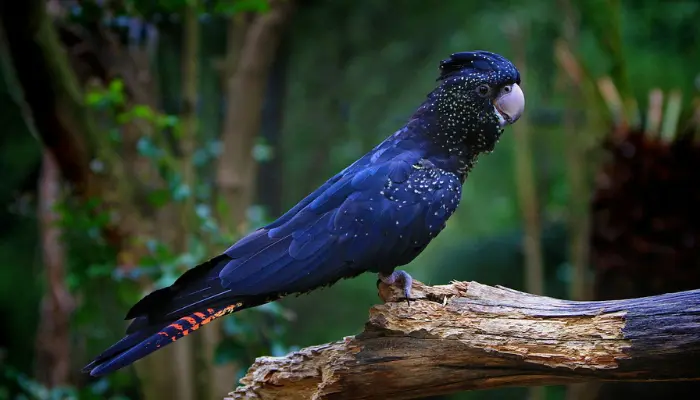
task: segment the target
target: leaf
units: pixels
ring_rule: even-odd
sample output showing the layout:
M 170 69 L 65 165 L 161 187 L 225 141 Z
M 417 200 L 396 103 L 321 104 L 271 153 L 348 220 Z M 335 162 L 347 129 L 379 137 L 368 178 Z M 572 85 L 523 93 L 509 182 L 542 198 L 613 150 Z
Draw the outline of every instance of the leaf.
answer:
M 170 192 L 166 189 L 157 189 L 150 192 L 147 197 L 149 203 L 155 207 L 160 208 L 168 204 L 170 200 Z
M 110 82 L 108 90 L 112 93 L 123 93 L 124 88 L 124 84 L 122 80 L 118 79 L 115 79 Z
M 179 122 L 179 120 L 177 116 L 169 115 L 165 115 L 159 117 L 156 122 L 157 122 L 157 127 L 161 129 L 170 128 L 172 128 L 178 126 Z
M 86 271 L 86 275 L 91 278 L 104 277 L 111 276 L 113 268 L 113 265 L 101 264 L 95 264 L 89 266 Z
M 260 13 L 270 11 L 270 5 L 268 0 L 221 0 L 214 6 L 214 12 L 218 14 L 231 15 L 244 12 L 255 12 Z
M 111 102 L 115 105 L 120 105 L 124 104 L 125 100 L 124 89 L 124 84 L 122 80 L 119 79 L 115 79 L 110 82 L 108 89 L 108 95 Z
M 131 112 L 134 117 L 140 118 L 148 120 L 152 120 L 155 116 L 155 114 L 153 110 L 149 107 L 145 105 L 136 105 L 132 108 Z
M 261 142 L 257 142 L 254 146 L 252 150 L 253 159 L 259 162 L 268 162 L 274 158 L 274 148 L 267 144 Z
M 211 209 L 209 205 L 208 204 L 200 203 L 201 204 L 197 204 L 195 211 L 197 216 L 204 219 L 205 218 L 209 218 L 211 215 Z
M 93 91 L 86 94 L 86 103 L 90 106 L 96 106 L 104 102 L 105 96 L 101 93 Z
M 189 197 L 192 193 L 191 188 L 186 184 L 182 183 L 182 184 L 177 185 L 173 188 L 173 192 L 172 195 L 174 200 L 179 201 L 183 200 Z
M 140 154 L 148 158 L 154 159 L 161 155 L 161 151 L 160 150 L 151 139 L 151 138 L 146 136 L 142 136 L 137 143 L 137 149 Z

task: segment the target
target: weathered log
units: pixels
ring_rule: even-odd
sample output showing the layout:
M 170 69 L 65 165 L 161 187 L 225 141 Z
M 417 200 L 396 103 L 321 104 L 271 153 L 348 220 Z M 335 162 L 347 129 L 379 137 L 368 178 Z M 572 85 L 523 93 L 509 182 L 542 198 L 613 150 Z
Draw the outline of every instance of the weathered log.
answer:
M 427 286 L 415 281 L 413 289 L 415 300 L 408 304 L 394 288 L 380 285 L 380 296 L 386 303 L 371 308 L 369 320 L 361 334 L 331 343 L 305 348 L 283 357 L 262 357 L 256 360 L 229 399 L 408 399 L 453 392 L 511 386 L 547 385 L 591 381 L 700 380 L 700 290 L 696 290 L 628 300 L 585 302 L 560 300 L 472 282 L 457 282 L 442 286 Z M 322 316 L 332 323 L 332 316 Z

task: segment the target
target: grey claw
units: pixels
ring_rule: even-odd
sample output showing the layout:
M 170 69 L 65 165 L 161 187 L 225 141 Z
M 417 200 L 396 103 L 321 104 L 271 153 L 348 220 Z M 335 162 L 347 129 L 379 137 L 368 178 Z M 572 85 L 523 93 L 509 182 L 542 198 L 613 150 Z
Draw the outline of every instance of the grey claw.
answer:
M 402 270 L 396 270 L 389 275 L 381 274 L 380 272 L 379 276 L 380 280 L 386 284 L 391 285 L 401 284 L 403 291 L 404 296 L 408 304 L 410 305 L 412 283 L 413 279 L 408 273 Z

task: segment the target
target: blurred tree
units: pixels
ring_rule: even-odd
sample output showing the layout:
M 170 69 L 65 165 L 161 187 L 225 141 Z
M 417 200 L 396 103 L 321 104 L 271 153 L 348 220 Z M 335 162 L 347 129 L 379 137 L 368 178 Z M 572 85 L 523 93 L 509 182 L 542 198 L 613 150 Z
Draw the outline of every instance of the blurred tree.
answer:
M 640 30 L 623 17 L 623 1 L 579 4 L 582 15 L 588 20 L 599 47 L 609 62 L 601 72 L 606 75 L 594 81 L 588 76 L 589 82 L 597 85 L 603 105 L 607 106 L 607 126 L 594 136 L 602 141 L 603 161 L 597 172 L 591 202 L 590 259 L 596 273 L 593 297 L 600 300 L 640 297 L 696 288 L 700 285 L 700 269 L 698 263 L 698 223 L 694 209 L 697 199 L 698 175 L 694 172 L 699 149 L 693 136 L 698 124 L 692 117 L 697 111 L 697 105 L 682 101 L 682 93 L 690 91 L 691 96 L 698 96 L 691 84 L 694 76 L 680 71 L 674 78 L 669 78 L 668 68 L 680 68 L 669 61 L 668 50 L 655 49 L 653 53 L 659 58 L 661 64 L 641 63 L 634 53 L 635 41 L 657 40 L 660 23 L 647 15 L 648 26 Z M 613 399 L 621 396 L 648 399 L 664 397 L 693 399 L 698 389 L 698 383 L 667 383 L 602 384 L 599 388 L 589 387 L 594 392 L 582 394 L 583 398 Z M 681 2 L 665 12 L 674 15 L 682 10 L 689 19 L 700 16 L 700 5 Z M 651 71 L 659 75 L 653 80 L 637 80 L 630 78 Z M 636 15 L 644 15 L 651 7 L 633 9 Z M 687 53 L 688 58 L 698 59 L 700 52 Z M 661 86 L 671 90 L 666 100 Z M 678 33 L 697 37 L 698 31 Z M 648 108 L 642 110 L 639 105 L 646 103 Z
M 680 98 L 675 101 L 672 93 L 662 118 L 667 128 L 660 131 L 646 130 L 634 125 L 632 129 L 618 128 L 605 143 L 610 157 L 599 172 L 591 206 L 593 214 L 591 244 L 591 258 L 596 269 L 595 298 L 602 300 L 640 297 L 692 289 L 700 287 L 700 229 L 700 221 L 695 210 L 699 198 L 700 176 L 696 172 L 700 166 L 700 147 L 686 131 L 676 137 L 675 132 L 679 124 Z M 610 399 L 633 395 L 636 399 L 653 399 L 667 396 L 679 399 L 693 399 L 700 386 L 696 383 L 670 383 L 605 384 L 600 387 L 597 399 Z M 663 114 L 653 110 L 655 104 L 651 101 L 648 116 Z
M 6 36 L 0 19 L 0 124 L 5 134 L 0 135 L 0 168 L 4 173 L 0 190 L 0 259 L 2 263 L 0 270 L 0 311 L 8 317 L 0 335 L 0 399 L 10 395 L 2 383 L 7 380 L 5 371 L 13 368 L 24 371 L 33 371 L 33 359 L 26 356 L 35 350 L 35 333 L 38 326 L 38 313 L 40 304 L 41 288 L 36 278 L 38 270 L 38 220 L 32 209 L 37 195 L 36 184 L 40 174 L 42 153 L 32 135 L 32 129 L 26 121 L 27 110 L 12 65 Z M 16 387 L 16 382 L 9 381 L 12 387 Z
M 67 261 L 60 225 L 60 217 L 54 208 L 61 202 L 62 192 L 62 183 L 59 168 L 52 154 L 45 150 L 42 162 L 42 170 L 39 182 L 39 207 L 38 214 L 40 218 L 42 242 L 41 244 L 44 269 L 44 294 L 37 337 L 36 372 L 37 380 L 49 388 L 68 386 L 71 382 L 71 356 L 72 350 L 70 330 L 70 321 L 75 302 L 66 285 Z
M 135 301 L 141 293 L 169 284 L 185 268 L 191 267 L 247 229 L 243 225 L 252 196 L 255 171 L 252 148 L 260 128 L 260 115 L 267 76 L 283 28 L 291 13 L 291 1 L 215 3 L 213 11 L 231 20 L 230 26 L 245 20 L 246 25 L 229 38 L 239 45 L 229 45 L 225 95 L 229 108 L 221 139 L 227 156 L 220 159 L 216 182 L 220 190 L 212 190 L 213 177 L 198 176 L 198 167 L 217 159 L 216 145 L 199 145 L 198 113 L 200 28 L 200 13 L 208 11 L 196 2 L 163 3 L 156 8 L 139 8 L 130 3 L 115 3 L 106 8 L 95 2 L 53 4 L 49 14 L 40 0 L 18 5 L 3 4 L 3 22 L 14 67 L 39 134 L 77 197 L 67 200 L 59 211 L 67 233 L 64 237 L 71 249 L 73 289 L 82 300 L 78 319 L 89 310 L 114 302 L 116 296 L 125 304 Z M 215 325 L 195 339 L 202 343 L 195 352 L 192 339 L 162 350 L 137 365 L 145 398 L 210 398 L 224 395 L 230 388 L 231 367 L 218 372 L 213 357 L 221 336 Z M 182 105 L 178 116 L 162 114 L 157 75 L 158 26 L 149 20 L 156 12 L 184 16 L 182 39 Z M 102 265 L 75 257 L 76 236 L 86 235 L 110 248 L 98 262 Z M 115 291 L 96 295 L 91 277 L 106 282 L 111 276 L 124 281 Z M 101 327 L 86 336 L 91 341 L 107 332 L 117 332 L 113 324 Z M 51 359 L 41 369 L 60 372 L 65 359 Z M 227 235 L 220 235 L 219 223 L 237 228 Z M 102 339 L 85 350 L 92 353 L 106 344 Z M 78 369 L 85 356 L 74 358 L 70 369 Z M 66 46 L 69 58 L 65 57 L 59 39 Z M 233 181 L 225 179 L 232 174 L 240 179 Z M 207 211 L 216 204 L 218 214 Z M 109 320 L 114 318 L 104 315 L 97 319 Z M 117 339 L 110 333 L 107 341 Z M 61 351 L 69 351 L 65 342 Z M 222 372 L 226 379 L 216 379 Z

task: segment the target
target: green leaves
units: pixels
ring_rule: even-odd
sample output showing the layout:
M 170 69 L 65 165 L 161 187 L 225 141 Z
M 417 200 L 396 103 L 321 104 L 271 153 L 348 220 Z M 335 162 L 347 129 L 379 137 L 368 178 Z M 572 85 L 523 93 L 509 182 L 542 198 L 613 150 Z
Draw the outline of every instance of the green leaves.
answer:
M 267 12 L 270 8 L 269 0 L 220 0 L 215 2 L 214 9 L 214 14 L 221 14 L 229 16 L 235 14 L 245 12 Z
M 256 143 L 253 148 L 253 157 L 256 161 L 261 163 L 271 161 L 274 157 L 274 149 L 263 137 L 259 137 Z
M 119 79 L 112 80 L 107 88 L 103 90 L 97 89 L 93 89 L 87 92 L 85 100 L 87 105 L 94 108 L 101 109 L 118 107 L 124 105 L 125 100 L 124 87 L 123 81 Z
M 88 20 L 102 19 L 111 16 L 125 18 L 142 17 L 148 19 L 156 15 L 182 13 L 186 7 L 196 7 L 199 13 L 206 14 L 229 16 L 239 13 L 251 12 L 257 13 L 266 12 L 271 8 L 268 0 L 169 0 L 147 1 L 130 0 L 119 2 L 97 2 L 93 0 L 81 2 L 82 7 L 76 8 L 73 18 L 79 20 L 83 19 Z

